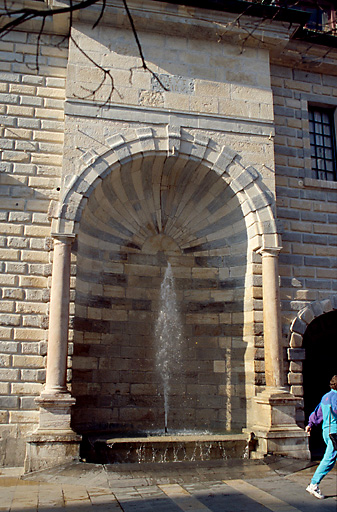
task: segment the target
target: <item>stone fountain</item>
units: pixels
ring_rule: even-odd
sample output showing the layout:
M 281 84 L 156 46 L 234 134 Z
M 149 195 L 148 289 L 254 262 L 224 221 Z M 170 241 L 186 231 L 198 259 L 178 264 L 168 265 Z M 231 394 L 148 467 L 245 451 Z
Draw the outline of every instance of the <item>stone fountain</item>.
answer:
M 197 461 L 234 458 L 245 458 L 249 456 L 247 434 L 237 433 L 227 433 L 215 434 L 206 430 L 202 431 L 170 428 L 170 393 L 172 382 L 177 384 L 183 373 L 183 366 L 182 362 L 184 345 L 183 326 L 175 288 L 174 276 L 171 265 L 168 262 L 160 289 L 159 307 L 154 332 L 155 362 L 159 385 L 158 394 L 162 397 L 164 413 L 164 424 L 161 430 L 131 433 L 127 436 L 123 434 L 102 433 L 98 435 L 87 436 L 82 444 L 82 455 L 88 462 L 99 463 L 125 463 Z

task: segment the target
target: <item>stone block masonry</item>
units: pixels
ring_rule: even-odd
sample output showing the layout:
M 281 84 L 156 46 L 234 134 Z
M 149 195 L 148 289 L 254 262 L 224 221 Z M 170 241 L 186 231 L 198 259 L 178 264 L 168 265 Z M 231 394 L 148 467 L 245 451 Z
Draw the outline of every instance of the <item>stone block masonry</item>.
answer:
M 280 258 L 281 290 L 283 321 L 284 345 L 289 346 L 289 331 L 291 323 L 299 312 L 315 301 L 319 302 L 336 294 L 337 235 L 336 226 L 337 204 L 337 184 L 315 179 L 311 170 L 308 107 L 311 103 L 317 105 L 337 107 L 337 90 L 335 77 L 318 73 L 290 69 L 273 64 L 271 70 L 275 109 L 275 149 L 277 204 L 277 214 L 282 226 L 283 249 Z M 288 382 L 293 393 L 297 396 L 303 396 L 302 377 L 302 363 L 295 353 L 289 369 Z M 299 337 L 294 347 L 302 346 L 302 338 Z M 303 414 L 299 413 L 299 419 L 303 422 Z
M 244 284 L 246 269 L 247 238 L 243 218 L 234 211 L 239 201 L 231 194 L 219 198 L 214 182 L 219 180 L 216 174 L 209 179 L 206 168 L 200 170 L 205 182 L 193 197 L 196 207 L 209 203 L 208 213 L 193 240 L 185 237 L 183 228 L 173 226 L 181 212 L 172 193 L 164 192 L 166 206 L 163 219 L 158 213 L 157 176 L 148 184 L 154 161 L 153 156 L 134 174 L 135 182 L 129 180 L 129 169 L 126 165 L 120 178 L 105 190 L 98 189 L 83 221 L 77 273 L 75 309 L 71 303 L 74 355 L 68 364 L 73 366 L 73 392 L 78 400 L 74 414 L 74 424 L 89 426 L 93 416 L 98 425 L 115 424 L 151 425 L 160 409 L 158 397 L 153 389 L 153 367 L 144 346 L 152 344 L 151 325 L 157 308 L 155 298 L 160 285 L 163 262 L 154 262 L 151 253 L 135 254 L 139 243 L 145 241 L 143 227 L 128 251 L 119 249 L 126 237 L 139 229 L 138 222 L 123 205 L 107 227 L 104 205 L 110 210 L 114 196 L 120 194 L 121 203 L 139 197 L 140 224 L 170 222 L 173 234 L 185 240 L 186 249 L 183 260 L 174 259 L 179 294 L 187 293 L 183 301 L 190 362 L 185 384 L 185 424 L 207 425 L 211 428 L 240 426 L 245 420 L 244 388 L 245 382 L 243 361 L 247 342 L 243 342 Z M 56 39 L 45 35 L 40 47 L 39 73 L 25 66 L 33 61 L 36 36 L 22 33 L 11 33 L 6 40 L 17 60 L 8 62 L 1 74 L 2 128 L 0 230 L 3 273 L 1 279 L 3 337 L 1 349 L 3 367 L 0 374 L 2 433 L 4 464 L 11 464 L 8 439 L 19 437 L 17 455 L 23 457 L 24 435 L 35 429 L 39 417 L 33 399 L 39 394 L 45 381 L 45 371 L 52 251 L 50 205 L 58 200 L 64 184 L 82 163 L 77 153 L 91 150 L 91 158 L 107 144 L 116 149 L 124 133 L 135 123 L 99 121 L 99 130 L 91 121 L 69 117 L 65 129 L 63 103 L 75 93 L 83 93 L 81 86 L 93 86 L 99 78 L 73 47 L 69 63 L 67 47 L 55 48 Z M 172 63 L 173 54 L 166 51 L 162 69 L 156 63 L 156 70 L 167 84 L 167 92 L 158 91 L 149 74 L 134 69 L 130 83 L 130 68 L 138 60 L 119 53 L 120 45 L 127 46 L 132 56 L 130 33 L 116 29 L 115 47 L 104 56 L 104 65 L 113 65 L 116 89 L 112 100 L 125 106 L 181 110 L 188 114 L 223 115 L 258 121 L 268 135 L 272 118 L 267 52 L 251 48 L 230 58 L 231 46 L 209 45 L 202 69 L 192 62 L 200 53 L 191 40 L 189 51 Z M 263 152 L 252 128 L 241 136 L 231 133 L 227 141 L 232 148 L 240 150 L 245 143 L 247 161 L 261 165 L 266 152 L 272 153 L 271 143 Z M 157 37 L 143 32 L 142 40 L 152 64 L 158 56 Z M 97 56 L 94 40 L 84 31 L 81 36 L 82 47 Z M 254 184 L 257 174 L 248 174 L 237 181 L 239 190 Z M 179 424 L 179 387 L 174 390 L 173 421 Z M 211 59 L 219 72 L 224 62 L 230 67 L 219 77 L 214 76 L 207 62 Z M 205 118 L 208 129 L 223 146 L 227 134 L 217 135 L 211 120 Z M 226 167 L 236 154 L 228 149 L 217 163 Z M 196 132 L 196 140 L 206 142 L 193 149 L 204 154 L 208 138 Z M 111 45 L 111 30 L 102 27 L 100 38 Z M 90 184 L 97 176 L 99 161 L 86 178 Z M 215 236 L 208 225 L 208 215 L 221 233 Z M 228 216 L 225 220 L 220 206 L 228 200 Z M 199 164 L 192 161 L 185 171 L 191 175 Z M 184 222 L 188 225 L 194 209 L 189 205 Z M 147 147 L 146 137 L 139 140 L 144 152 L 155 147 Z M 221 255 L 220 269 L 209 257 Z M 186 163 L 182 158 L 174 172 L 179 173 Z M 186 190 L 186 198 L 195 191 L 193 182 Z M 120 159 L 129 154 L 125 149 L 117 149 Z M 154 202 L 145 203 L 154 191 Z M 63 149 L 64 132 L 69 135 Z M 232 133 L 239 129 L 238 123 L 231 128 Z M 186 184 L 182 174 L 181 191 Z M 201 251 L 203 260 L 193 254 Z M 223 251 L 223 243 L 232 249 Z M 88 105 L 83 103 L 82 116 Z
M 300 116 L 309 85 L 301 74 L 282 76 L 281 90 L 294 85 L 284 97 L 275 94 L 275 112 L 270 81 L 269 39 L 288 44 L 288 29 L 277 23 L 275 35 L 268 26 L 265 46 L 237 44 L 244 31 L 232 23 L 226 24 L 226 32 L 235 31 L 235 39 L 217 34 L 219 17 L 232 20 L 231 15 L 217 13 L 216 25 L 184 11 L 162 17 L 153 5 L 144 4 L 134 9 L 145 58 L 165 87 L 141 68 L 134 37 L 121 10 L 113 20 L 101 20 L 96 30 L 83 19 L 74 20 L 72 35 L 89 59 L 71 41 L 69 51 L 58 37 L 45 36 L 39 46 L 39 72 L 33 71 L 37 36 L 23 32 L 10 34 L 4 42 L 4 65 L 0 76 L 1 146 L 1 200 L 0 211 L 1 302 L 0 403 L 2 463 L 9 464 L 13 439 L 21 438 L 15 455 L 22 458 L 24 435 L 34 430 L 40 419 L 40 432 L 28 442 L 35 443 L 46 425 L 55 434 L 61 417 L 79 433 L 91 428 L 127 430 L 160 428 L 164 425 L 162 392 L 156 371 L 154 325 L 159 312 L 159 289 L 168 260 L 173 268 L 186 341 L 183 356 L 184 370 L 171 381 L 170 426 L 229 430 L 251 425 L 251 402 L 260 386 L 282 386 L 279 344 L 278 255 L 280 247 L 275 211 L 274 118 L 287 120 L 290 133 L 280 130 L 276 135 L 279 171 L 280 213 L 289 236 L 296 235 L 290 250 L 282 252 L 282 279 L 288 279 L 287 269 L 306 267 L 305 286 L 325 290 L 332 255 L 322 251 L 333 234 L 324 227 L 333 221 L 336 212 L 321 210 L 316 218 L 307 197 L 296 196 L 296 176 L 284 173 L 283 167 L 305 169 L 309 145 L 298 136 Z M 289 384 L 296 390 L 301 387 L 300 347 L 294 347 Z M 77 401 L 70 416 L 71 396 L 63 400 L 66 389 L 68 310 L 70 304 L 68 376 L 69 390 Z M 111 70 L 115 85 L 102 81 L 102 72 L 92 62 Z M 46 381 L 38 413 L 34 400 Z M 319 252 L 296 249 L 300 246 L 320 245 Z M 48 358 L 46 349 L 49 312 L 51 329 Z M 295 208 L 302 199 L 307 200 L 306 208 Z M 52 262 L 53 266 L 52 299 L 50 294 Z M 98 104 L 110 98 L 111 105 Z M 96 89 L 94 96 L 85 94 Z
M 135 53 L 134 43 L 129 30 L 101 26 L 99 40 L 93 40 L 87 26 L 79 25 L 74 31 L 74 39 L 88 54 L 92 59 L 99 58 L 102 65 L 113 71 L 114 79 L 113 103 L 182 111 L 198 114 L 204 113 L 271 121 L 273 117 L 269 70 L 268 53 L 262 49 L 247 47 L 244 52 L 228 44 L 218 44 L 195 39 L 188 40 L 187 48 L 180 50 L 171 48 L 183 48 L 186 41 L 184 37 L 159 35 L 146 31 L 140 31 L 139 35 L 146 60 L 149 66 L 157 75 L 161 83 L 147 72 L 140 70 L 141 60 Z M 82 98 L 84 90 L 94 90 L 101 83 L 102 75 L 72 43 L 70 49 L 71 59 L 67 84 L 67 98 Z M 104 101 L 111 92 L 110 84 L 104 82 L 95 95 L 96 101 Z M 109 49 L 101 59 L 102 44 Z
M 1 262 L 0 291 L 0 360 L 1 364 L 0 375 L 0 464 L 16 464 L 23 459 L 25 447 L 25 435 L 36 428 L 37 412 L 33 398 L 40 394 L 45 377 L 45 368 L 49 294 L 48 281 L 51 271 L 50 250 L 52 246 L 50 237 L 51 231 L 48 209 L 51 200 L 58 200 L 60 192 L 64 126 L 63 104 L 65 96 L 65 81 L 68 49 L 65 42 L 53 36 L 44 35 L 40 40 L 39 71 L 35 70 L 37 35 L 14 31 L 1 39 L 0 48 L 3 60 L 0 73 L 0 152 L 0 256 Z M 10 448 L 15 442 L 15 450 Z

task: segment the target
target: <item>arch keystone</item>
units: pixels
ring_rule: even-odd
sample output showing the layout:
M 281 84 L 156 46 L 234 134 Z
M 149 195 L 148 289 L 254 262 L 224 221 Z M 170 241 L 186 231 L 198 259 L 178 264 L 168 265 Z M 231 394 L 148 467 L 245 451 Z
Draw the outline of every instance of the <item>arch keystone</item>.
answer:
M 309 307 L 305 307 L 302 311 L 301 310 L 298 316 L 302 320 L 307 324 L 309 324 L 315 317 L 313 312 L 310 306 L 307 306 Z
M 303 335 L 307 327 L 307 324 L 302 320 L 298 317 L 296 317 L 293 321 L 291 325 L 291 331 L 295 332 L 299 334 Z
M 125 140 L 123 136 L 120 134 L 116 134 L 111 136 L 106 139 L 106 143 L 110 146 L 110 148 L 115 150 L 125 144 Z
M 191 150 L 191 156 L 196 159 L 199 160 L 203 160 L 205 156 L 206 152 L 209 142 L 210 139 L 198 134 L 198 135 L 194 136 L 194 137 Z
M 155 146 L 155 140 L 152 128 L 144 127 L 146 128 L 138 128 L 136 129 L 136 133 L 140 143 L 141 148 L 143 152 L 151 151 L 155 151 L 156 147 Z
M 180 150 L 181 138 L 181 129 L 179 126 L 171 125 L 167 125 L 168 151 L 169 155 L 173 155 L 178 154 Z
M 321 301 L 321 305 L 324 313 L 325 313 L 329 312 L 333 310 L 333 307 L 330 299 L 326 299 Z

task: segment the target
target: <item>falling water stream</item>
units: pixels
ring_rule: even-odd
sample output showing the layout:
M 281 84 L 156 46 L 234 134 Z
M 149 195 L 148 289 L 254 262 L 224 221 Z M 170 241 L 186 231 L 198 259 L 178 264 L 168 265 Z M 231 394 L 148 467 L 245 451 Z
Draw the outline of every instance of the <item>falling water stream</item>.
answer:
M 156 359 L 156 366 L 162 385 L 162 393 L 164 398 L 165 430 L 166 434 L 168 430 L 169 395 L 173 376 L 177 374 L 181 368 L 181 356 L 183 338 L 182 331 L 182 326 L 177 301 L 174 284 L 174 279 L 170 263 L 169 262 L 161 285 L 159 311 L 155 327 Z

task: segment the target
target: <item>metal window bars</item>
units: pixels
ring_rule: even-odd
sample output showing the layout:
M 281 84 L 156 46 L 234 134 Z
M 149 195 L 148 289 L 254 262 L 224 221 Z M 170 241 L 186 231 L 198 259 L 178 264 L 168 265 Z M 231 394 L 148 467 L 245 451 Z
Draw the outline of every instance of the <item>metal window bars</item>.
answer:
M 326 109 L 315 107 L 311 107 L 309 110 L 309 125 L 311 152 L 312 168 L 317 179 L 332 181 L 337 181 L 336 170 L 336 144 L 333 111 L 332 109 Z

